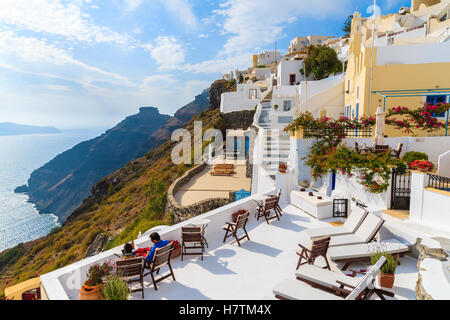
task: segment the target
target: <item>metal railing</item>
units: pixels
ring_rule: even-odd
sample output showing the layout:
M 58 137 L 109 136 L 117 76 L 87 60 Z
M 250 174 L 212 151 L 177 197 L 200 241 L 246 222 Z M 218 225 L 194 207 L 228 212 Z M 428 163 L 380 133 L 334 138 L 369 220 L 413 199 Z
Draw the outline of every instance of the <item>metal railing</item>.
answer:
M 335 130 L 330 128 L 323 129 L 309 128 L 304 128 L 304 137 L 307 139 L 327 137 L 355 138 L 368 138 L 372 137 L 372 127 L 366 127 L 368 128 L 352 129 L 344 129 L 340 131 Z
M 440 190 L 446 191 L 450 191 L 450 178 L 441 176 L 434 175 L 432 174 L 428 174 L 429 179 L 428 186 L 428 187 Z

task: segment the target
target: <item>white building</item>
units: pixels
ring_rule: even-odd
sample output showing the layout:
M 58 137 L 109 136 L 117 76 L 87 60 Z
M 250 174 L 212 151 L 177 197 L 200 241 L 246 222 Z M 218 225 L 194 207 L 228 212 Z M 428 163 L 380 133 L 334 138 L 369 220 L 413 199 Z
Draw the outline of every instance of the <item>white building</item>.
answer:
M 265 51 L 260 54 L 256 56 L 256 63 L 255 67 L 258 66 L 263 66 L 275 64 L 281 60 L 281 56 L 280 51 Z
M 250 110 L 254 110 L 260 102 L 261 96 L 261 90 L 259 86 L 252 83 L 247 83 L 245 84 L 237 84 L 237 88 L 236 92 L 230 92 L 222 93 L 221 98 L 220 112 L 227 113 L 237 111 Z
M 304 78 L 300 71 L 303 67 L 303 60 L 282 60 L 278 66 L 277 73 L 277 82 L 278 86 L 282 86 L 295 85 L 299 84 Z

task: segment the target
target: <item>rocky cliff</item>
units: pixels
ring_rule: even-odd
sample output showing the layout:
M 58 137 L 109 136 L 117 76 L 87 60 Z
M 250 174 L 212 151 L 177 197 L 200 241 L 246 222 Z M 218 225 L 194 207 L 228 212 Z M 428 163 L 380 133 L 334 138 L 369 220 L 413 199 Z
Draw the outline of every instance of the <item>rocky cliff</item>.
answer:
M 117 125 L 100 136 L 91 140 L 80 143 L 71 149 L 59 155 L 42 167 L 33 172 L 28 181 L 28 187 L 17 187 L 16 192 L 28 192 L 30 202 L 34 203 L 41 213 L 53 213 L 63 221 L 78 207 L 82 204 L 83 199 L 87 198 L 92 188 L 96 182 L 112 173 L 126 164 L 131 160 L 141 157 L 168 139 L 173 130 L 180 127 L 192 118 L 197 113 L 208 109 L 209 105 L 208 89 L 190 103 L 182 108 L 172 117 L 160 114 L 156 108 L 150 107 L 140 108 L 139 113 L 128 117 Z

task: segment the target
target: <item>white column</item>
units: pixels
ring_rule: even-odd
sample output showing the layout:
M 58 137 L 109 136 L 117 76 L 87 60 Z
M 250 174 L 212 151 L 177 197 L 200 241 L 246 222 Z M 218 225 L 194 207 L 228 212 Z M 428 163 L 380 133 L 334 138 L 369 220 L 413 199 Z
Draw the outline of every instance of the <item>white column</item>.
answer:
M 427 174 L 415 171 L 413 171 L 411 177 L 411 188 L 410 209 L 409 220 L 417 223 L 421 223 L 422 219 L 423 200 L 424 196 L 424 190 L 427 186 Z

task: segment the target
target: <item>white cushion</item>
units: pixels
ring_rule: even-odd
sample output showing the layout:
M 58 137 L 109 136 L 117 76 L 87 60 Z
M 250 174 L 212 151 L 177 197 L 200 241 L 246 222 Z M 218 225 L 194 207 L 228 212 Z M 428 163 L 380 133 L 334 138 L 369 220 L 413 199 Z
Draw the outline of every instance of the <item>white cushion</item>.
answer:
M 355 233 L 361 224 L 362 224 L 368 213 L 367 211 L 359 207 L 354 207 L 351 211 L 351 212 L 344 226 L 345 227 L 349 230 L 350 230 L 350 233 Z
M 337 235 L 341 235 L 348 234 L 352 233 L 349 229 L 344 226 L 337 226 L 339 227 L 335 227 L 315 228 L 306 230 L 306 233 L 312 238 L 317 238 L 330 235 L 330 236 Z
M 360 283 L 360 279 L 348 276 L 344 274 L 324 269 L 314 265 L 306 264 L 301 266 L 300 266 L 296 273 L 296 277 L 328 287 L 338 287 L 341 285 L 336 282 L 340 281 L 355 287 Z
M 327 252 L 331 260 L 336 261 L 338 260 L 349 259 L 366 258 L 371 256 L 374 252 L 381 251 L 393 254 L 400 253 L 404 253 L 409 250 L 408 246 L 395 239 L 391 239 L 387 240 L 383 240 L 382 242 L 376 242 L 365 244 L 350 245 L 346 246 L 341 246 L 330 248 Z
M 273 293 L 286 299 L 291 300 L 343 300 L 343 298 L 333 294 L 314 288 L 308 285 L 297 280 L 290 280 L 286 279 L 280 283 L 273 289 Z
M 364 243 L 367 243 L 374 237 L 380 226 L 383 222 L 383 219 L 373 214 L 369 213 L 355 233 L 355 235 L 362 239 Z
M 346 234 L 348 235 L 344 235 L 332 236 L 330 242 L 329 247 L 333 247 L 340 246 L 356 244 L 365 243 L 363 239 L 354 234 Z

